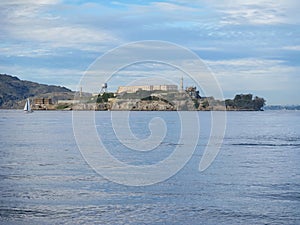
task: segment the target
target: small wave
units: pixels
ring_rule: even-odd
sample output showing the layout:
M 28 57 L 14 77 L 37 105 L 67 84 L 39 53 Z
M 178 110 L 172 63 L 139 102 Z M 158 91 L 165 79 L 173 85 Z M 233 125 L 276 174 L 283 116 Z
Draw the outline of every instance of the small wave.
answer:
M 259 197 L 264 198 L 275 200 L 290 201 L 300 201 L 300 193 L 298 192 L 284 192 L 282 193 L 278 193 L 262 194 L 258 195 Z
M 27 209 L 15 208 L 1 208 L 0 211 L 0 217 L 5 218 L 21 218 L 30 216 L 37 217 L 46 217 L 50 215 L 54 216 L 55 214 L 55 212 L 48 211 L 36 210 Z
M 284 144 L 280 144 L 264 143 L 234 143 L 230 145 L 237 146 L 259 146 L 274 147 L 300 147 L 300 143 L 298 144 L 299 143 L 293 144 L 295 143 Z
M 182 146 L 185 144 L 178 143 L 164 142 L 160 143 L 163 145 L 170 146 Z
M 47 166 L 55 166 L 59 164 L 49 163 L 40 163 L 37 165 L 42 167 Z

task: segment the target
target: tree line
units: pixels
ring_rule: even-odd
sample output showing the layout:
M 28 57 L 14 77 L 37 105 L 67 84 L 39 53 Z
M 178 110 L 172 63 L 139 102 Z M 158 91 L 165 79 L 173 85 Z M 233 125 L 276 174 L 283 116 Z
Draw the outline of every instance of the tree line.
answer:
M 234 99 L 229 99 L 225 100 L 226 109 L 227 108 L 239 110 L 253 110 L 257 111 L 262 110 L 262 109 L 266 102 L 264 98 L 262 98 L 255 96 L 254 99 L 252 94 L 237 94 Z

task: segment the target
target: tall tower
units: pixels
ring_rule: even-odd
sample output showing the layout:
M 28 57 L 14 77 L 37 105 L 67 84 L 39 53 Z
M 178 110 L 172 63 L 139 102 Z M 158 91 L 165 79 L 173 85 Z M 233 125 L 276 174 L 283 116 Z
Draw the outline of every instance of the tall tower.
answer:
M 180 92 L 184 92 L 183 87 L 183 77 L 181 77 L 180 84 Z
M 102 84 L 102 85 L 100 93 L 101 94 L 105 93 L 107 90 L 107 83 L 106 83 Z

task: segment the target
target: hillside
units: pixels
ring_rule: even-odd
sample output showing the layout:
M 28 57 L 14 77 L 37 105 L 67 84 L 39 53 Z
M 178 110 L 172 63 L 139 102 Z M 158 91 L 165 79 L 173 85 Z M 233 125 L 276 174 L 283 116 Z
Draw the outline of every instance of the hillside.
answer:
M 29 97 L 30 98 L 44 96 L 54 97 L 56 96 L 59 98 L 66 98 L 71 97 L 73 93 L 71 90 L 64 87 L 58 86 L 41 84 L 29 81 L 21 80 L 16 77 L 4 74 L 0 74 L 0 108 L 6 109 L 15 108 L 21 108 L 25 99 Z

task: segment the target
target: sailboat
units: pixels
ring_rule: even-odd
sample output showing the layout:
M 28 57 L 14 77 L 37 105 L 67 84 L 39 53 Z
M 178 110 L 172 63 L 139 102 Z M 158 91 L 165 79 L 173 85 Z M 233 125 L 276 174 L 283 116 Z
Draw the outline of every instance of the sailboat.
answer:
M 27 99 L 24 107 L 24 111 L 27 112 L 33 112 L 30 106 L 30 101 L 28 97 Z

